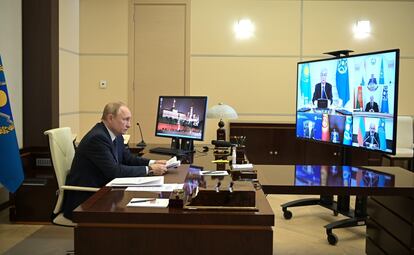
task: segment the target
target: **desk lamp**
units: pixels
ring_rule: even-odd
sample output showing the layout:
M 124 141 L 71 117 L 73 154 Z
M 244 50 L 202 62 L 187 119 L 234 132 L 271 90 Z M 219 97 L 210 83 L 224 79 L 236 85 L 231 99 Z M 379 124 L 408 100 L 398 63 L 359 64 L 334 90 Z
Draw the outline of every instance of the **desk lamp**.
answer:
M 226 140 L 226 135 L 225 131 L 224 126 L 225 125 L 223 119 L 234 119 L 238 118 L 238 114 L 236 112 L 231 106 L 221 103 L 219 103 L 219 104 L 212 107 L 207 111 L 207 118 L 211 118 L 220 119 L 218 123 L 219 128 L 217 130 L 217 140 Z

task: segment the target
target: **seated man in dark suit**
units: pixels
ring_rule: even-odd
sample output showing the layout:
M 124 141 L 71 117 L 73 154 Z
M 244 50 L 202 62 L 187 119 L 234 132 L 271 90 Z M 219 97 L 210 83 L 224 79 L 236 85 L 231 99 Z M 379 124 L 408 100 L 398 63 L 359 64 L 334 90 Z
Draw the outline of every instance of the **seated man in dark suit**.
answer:
M 331 105 L 333 101 L 332 98 L 332 86 L 331 84 L 326 82 L 327 74 L 327 69 L 325 68 L 324 67 L 321 71 L 320 76 L 321 78 L 321 82 L 316 84 L 315 87 L 315 89 L 313 95 L 312 101 L 315 105 L 315 101 L 322 99 L 329 100 Z
M 378 149 L 380 146 L 380 142 L 378 133 L 376 131 L 376 127 L 374 123 L 372 122 L 371 122 L 368 133 L 366 132 L 364 140 L 364 145 L 369 148 L 374 149 Z
M 366 112 L 379 112 L 379 108 L 377 103 L 375 101 L 374 103 L 374 98 L 372 95 L 370 98 L 370 102 L 367 103 L 365 109 Z
M 131 177 L 153 175 L 162 175 L 167 172 L 165 160 L 151 161 L 149 159 L 133 156 L 124 146 L 122 134 L 125 134 L 131 125 L 131 113 L 127 106 L 121 102 L 107 104 L 104 109 L 102 117 L 102 122 L 98 123 L 84 136 L 76 150 L 70 171 L 66 180 L 66 184 L 70 185 L 94 187 L 102 187 L 115 178 L 124 177 Z M 92 192 L 69 191 L 65 191 L 65 196 L 63 206 L 64 217 L 71 219 L 73 210 L 93 194 Z
M 368 82 L 368 85 L 376 85 L 377 83 L 377 81 L 374 75 L 375 74 L 371 74 L 371 76 Z

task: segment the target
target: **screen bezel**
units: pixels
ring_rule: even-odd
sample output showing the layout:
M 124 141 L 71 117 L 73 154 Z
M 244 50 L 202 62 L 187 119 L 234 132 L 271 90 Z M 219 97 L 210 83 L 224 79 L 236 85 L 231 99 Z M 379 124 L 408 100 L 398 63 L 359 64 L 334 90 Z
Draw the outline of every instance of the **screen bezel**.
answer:
M 172 138 L 176 138 L 192 140 L 202 141 L 204 140 L 206 121 L 206 117 L 208 102 L 208 97 L 206 96 L 159 96 L 158 101 L 157 107 L 157 111 L 155 125 L 155 136 L 159 137 Z M 188 136 L 177 135 L 171 134 L 162 134 L 158 133 L 158 128 L 160 109 L 160 103 L 162 98 L 173 99 L 178 99 L 176 100 L 183 99 L 204 100 L 205 102 L 205 107 L 203 115 L 203 123 L 201 129 L 201 138 L 197 138 Z
M 352 55 L 346 56 L 335 57 L 320 59 L 305 61 L 301 61 L 297 63 L 296 86 L 296 99 L 295 122 L 295 135 L 296 139 L 310 141 L 317 143 L 335 145 L 341 147 L 351 148 L 355 148 L 367 151 L 373 151 L 381 153 L 395 155 L 396 151 L 397 136 L 398 102 L 399 80 L 399 71 L 400 53 L 400 49 L 390 49 L 388 50 L 378 51 Z M 378 149 L 367 148 L 362 146 L 347 145 L 340 143 L 335 143 L 328 141 L 319 140 L 303 137 L 298 136 L 297 130 L 298 126 L 299 93 L 300 79 L 300 66 L 307 63 L 311 63 L 343 59 L 347 59 L 364 56 L 374 55 L 387 53 L 391 53 L 395 51 L 395 74 L 394 97 L 394 110 L 392 120 L 393 118 L 393 131 L 392 140 L 391 151 L 385 151 Z

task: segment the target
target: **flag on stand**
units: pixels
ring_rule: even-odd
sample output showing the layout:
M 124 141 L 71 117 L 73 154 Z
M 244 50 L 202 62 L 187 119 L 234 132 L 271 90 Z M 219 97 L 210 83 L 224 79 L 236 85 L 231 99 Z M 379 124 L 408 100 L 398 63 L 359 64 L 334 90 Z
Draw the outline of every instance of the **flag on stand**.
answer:
M 383 89 L 382 98 L 381 109 L 381 113 L 387 113 L 389 112 L 388 103 L 388 86 L 386 85 L 384 85 Z
M 362 86 L 358 86 L 357 88 L 357 92 L 356 99 L 355 98 L 356 104 L 355 109 L 359 109 L 362 110 L 364 106 L 363 105 L 362 88 Z
M 323 114 L 322 121 L 322 141 L 329 141 L 330 137 L 329 128 L 329 121 L 328 114 Z
M 352 116 L 346 116 L 345 126 L 344 135 L 343 144 L 346 145 L 352 145 Z
M 364 139 L 365 133 L 365 117 L 360 117 L 359 127 L 358 130 L 357 139 L 359 146 L 363 146 Z
M 383 118 L 381 118 L 379 122 L 378 133 L 379 137 L 380 149 L 381 150 L 385 151 L 387 147 L 386 142 L 385 122 Z
M 300 87 L 301 89 L 301 94 L 303 101 L 304 105 L 306 105 L 310 102 L 311 98 L 311 91 L 310 72 L 310 68 L 308 63 L 307 63 L 302 66 L 301 75 Z
M 381 60 L 380 72 L 379 79 L 379 84 L 384 84 L 384 74 L 383 61 L 383 57 Z
M 345 106 L 347 102 L 348 102 L 350 98 L 349 85 L 349 79 L 348 72 L 347 59 L 340 59 L 338 62 L 336 74 L 336 84 L 339 98 L 342 99 L 342 105 Z
M 4 75 L 2 62 L 0 56 L 0 163 L 0 183 L 4 185 L 10 192 L 14 193 L 20 186 L 24 178 L 23 170 L 15 130 L 7 88 Z

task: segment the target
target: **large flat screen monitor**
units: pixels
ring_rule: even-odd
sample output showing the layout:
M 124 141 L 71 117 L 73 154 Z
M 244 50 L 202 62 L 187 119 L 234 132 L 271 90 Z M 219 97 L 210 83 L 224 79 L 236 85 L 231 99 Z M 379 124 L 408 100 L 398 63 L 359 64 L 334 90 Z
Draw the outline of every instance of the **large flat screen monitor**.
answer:
M 325 59 L 300 62 L 297 65 L 297 89 L 296 138 L 335 144 L 343 146 L 355 147 L 383 152 L 389 154 L 395 154 L 396 146 L 396 135 L 398 95 L 399 59 L 399 49 L 398 49 Z

